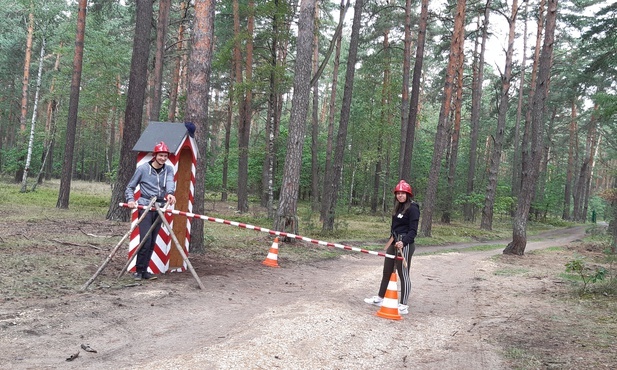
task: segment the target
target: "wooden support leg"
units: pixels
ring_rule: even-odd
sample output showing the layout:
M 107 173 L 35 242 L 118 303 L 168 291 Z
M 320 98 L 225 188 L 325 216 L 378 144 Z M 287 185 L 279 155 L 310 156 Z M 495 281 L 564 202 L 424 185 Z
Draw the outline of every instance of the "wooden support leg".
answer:
M 111 260 L 125 240 L 131 235 L 134 230 L 141 222 L 145 218 L 146 214 L 145 212 L 138 218 L 135 223 L 131 224 L 130 230 L 124 235 L 120 241 L 112 250 L 106 259 L 103 263 L 91 278 L 81 287 L 80 291 L 85 291 L 88 287 L 98 276 L 104 269 Z M 147 208 L 151 208 L 155 201 L 155 198 L 152 198 Z
M 205 290 L 205 286 L 204 286 L 189 260 L 187 256 L 175 235 L 172 228 L 165 218 L 165 215 L 157 203 L 156 205 L 156 209 L 159 214 L 159 217 L 162 221 L 168 230 L 173 241 L 178 251 L 182 257 L 184 262 L 186 263 L 190 271 L 196 280 L 201 290 Z

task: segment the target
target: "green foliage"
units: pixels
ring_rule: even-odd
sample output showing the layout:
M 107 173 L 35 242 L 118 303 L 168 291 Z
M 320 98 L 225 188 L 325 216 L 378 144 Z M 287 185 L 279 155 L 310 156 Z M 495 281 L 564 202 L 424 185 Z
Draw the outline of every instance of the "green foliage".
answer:
M 603 267 L 595 267 L 595 269 L 589 268 L 586 264 L 583 257 L 577 257 L 573 260 L 572 260 L 565 264 L 566 272 L 576 274 L 583 283 L 581 291 L 583 293 L 585 293 L 589 284 L 604 280 L 607 274 L 607 270 Z

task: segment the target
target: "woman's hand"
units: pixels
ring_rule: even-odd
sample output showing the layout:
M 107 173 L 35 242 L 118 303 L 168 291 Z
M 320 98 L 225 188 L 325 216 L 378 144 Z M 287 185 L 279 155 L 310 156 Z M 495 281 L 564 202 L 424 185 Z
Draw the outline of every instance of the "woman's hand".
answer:
M 403 248 L 404 244 L 402 241 L 398 241 L 395 243 L 395 247 L 399 249 Z

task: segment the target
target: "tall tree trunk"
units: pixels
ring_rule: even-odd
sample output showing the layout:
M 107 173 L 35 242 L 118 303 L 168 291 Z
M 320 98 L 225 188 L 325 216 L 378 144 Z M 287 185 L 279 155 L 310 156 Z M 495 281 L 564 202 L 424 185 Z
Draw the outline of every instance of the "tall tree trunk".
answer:
M 383 45 L 384 55 L 383 61 L 384 67 L 380 107 L 380 113 L 379 124 L 375 147 L 376 153 L 375 170 L 370 202 L 371 206 L 371 214 L 375 214 L 377 210 L 377 206 L 379 193 L 380 179 L 382 175 L 382 162 L 383 152 L 382 154 L 384 129 L 391 127 L 391 117 L 389 105 L 391 104 L 391 55 L 390 51 L 391 47 L 389 41 L 390 29 L 386 28 L 384 31 Z
M 433 156 L 430 169 L 427 188 L 424 202 L 425 206 L 421 223 L 421 235 L 427 237 L 431 237 L 432 221 L 433 215 L 435 208 L 441 163 L 446 137 L 446 125 L 451 105 L 454 73 L 460 50 L 460 45 L 463 41 L 461 38 L 461 30 L 464 26 L 464 22 L 466 9 L 466 0 L 458 0 L 456 10 L 454 28 L 450 50 L 450 54 L 446 73 L 443 97 L 435 136 Z
M 124 208 L 119 207 L 118 204 L 125 201 L 125 189 L 133 174 L 136 166 L 136 153 L 132 149 L 140 136 L 146 91 L 147 79 L 147 66 L 150 47 L 150 33 L 152 25 L 153 9 L 152 0 L 136 0 L 135 32 L 134 36 L 126 106 L 124 118 L 124 125 L 117 179 L 112 190 L 112 197 L 106 219 L 129 221 L 129 212 Z
M 536 41 L 534 51 L 530 85 L 528 96 L 528 106 L 526 110 L 525 121 L 521 150 L 521 189 L 523 178 L 529 171 L 527 167 L 531 162 L 531 150 L 529 146 L 531 141 L 530 135 L 532 117 L 532 113 L 530 107 L 532 107 L 537 85 L 537 77 L 540 60 L 540 53 L 542 46 L 542 37 L 545 25 L 545 12 L 546 0 L 540 0 L 538 9 Z
M 491 0 L 487 0 L 484 9 L 484 17 L 481 28 L 482 32 L 480 47 L 480 51 L 478 54 L 476 46 L 472 85 L 472 100 L 470 124 L 470 136 L 469 165 L 467 173 L 467 180 L 466 195 L 470 198 L 475 191 L 475 181 L 478 156 L 477 151 L 482 102 L 483 89 L 482 85 L 484 77 L 484 62 L 488 35 L 490 8 Z M 475 221 L 475 214 L 476 210 L 474 202 L 468 201 L 464 205 L 464 217 L 466 221 Z
M 399 179 L 405 179 L 408 183 L 413 183 L 411 163 L 412 164 L 413 147 L 415 138 L 415 132 L 417 117 L 419 109 L 419 100 L 421 88 L 420 81 L 421 80 L 426 36 L 426 32 L 428 21 L 428 6 L 429 0 L 422 0 L 421 7 L 420 22 L 418 28 L 417 47 L 412 82 L 412 87 L 409 110 L 409 117 L 407 121 L 407 125 L 405 143 L 404 157 L 398 161 L 403 163 L 399 168 Z
M 68 209 L 69 205 L 71 179 L 73 171 L 73 161 L 79 99 L 83 57 L 85 28 L 87 0 L 79 0 L 78 7 L 76 36 L 75 47 L 69 104 L 69 108 L 67 120 L 67 127 L 65 139 L 64 159 L 62 168 L 62 172 L 58 198 L 56 208 L 64 209 Z
M 453 111 L 454 115 L 454 123 L 451 130 L 450 153 L 450 159 L 448 162 L 448 174 L 447 178 L 448 188 L 446 192 L 444 206 L 444 211 L 441 218 L 442 222 L 447 223 L 451 222 L 454 188 L 456 177 L 456 171 L 458 155 L 462 107 L 464 60 L 464 38 L 465 40 L 464 28 L 460 29 L 462 41 L 460 44 L 456 69 L 455 95 Z
M 184 23 L 187 17 L 187 8 L 186 1 L 181 1 L 181 10 L 182 16 L 179 23 L 176 48 L 175 65 L 171 81 L 169 103 L 168 120 L 171 122 L 175 121 L 179 84 L 182 68 L 184 41 Z
M 41 86 L 43 63 L 45 52 L 46 40 L 44 36 L 42 39 L 37 77 L 37 82 L 35 92 L 35 96 L 33 105 L 33 109 L 30 132 L 27 149 L 26 161 L 24 166 L 23 175 L 20 192 L 27 192 L 27 177 L 29 172 L 33 149 L 35 129 L 37 117 L 39 96 Z
M 20 110 L 20 116 L 19 120 L 20 124 L 20 135 L 18 139 L 18 145 L 20 150 L 23 149 L 23 145 L 25 145 L 24 138 L 26 131 L 27 112 L 28 104 L 28 93 L 29 89 L 31 56 L 34 30 L 34 22 L 33 3 L 30 1 L 30 12 L 28 18 L 28 27 L 24 60 L 24 66 L 22 82 L 22 90 Z M 22 165 L 24 158 L 22 153 L 19 154 L 18 168 L 15 175 L 15 182 L 18 182 L 23 179 L 23 173 L 24 169 Z
M 238 40 L 234 50 L 234 54 L 236 73 L 236 82 L 245 86 L 240 96 L 239 111 L 238 134 L 238 180 L 237 189 L 238 203 L 237 207 L 239 212 L 243 213 L 248 211 L 248 158 L 250 134 L 251 118 L 252 111 L 251 104 L 251 100 L 252 93 L 250 88 L 252 72 L 252 42 L 254 22 L 254 6 L 252 1 L 249 1 L 249 11 L 247 26 L 246 63 L 246 80 L 243 82 L 242 73 L 242 59 L 239 41 L 240 37 L 240 18 L 238 1 L 234 1 L 234 33 Z
M 197 159 L 195 179 L 194 212 L 198 214 L 204 214 L 206 158 L 207 160 L 207 142 L 209 134 L 208 121 L 208 109 L 211 65 L 214 39 L 214 18 L 215 0 L 195 0 L 195 19 L 193 27 L 191 47 L 188 68 L 188 82 L 186 116 L 188 121 L 193 122 L 196 127 L 195 137 L 200 155 Z M 194 219 L 191 231 L 191 242 L 192 250 L 198 252 L 205 252 L 203 219 Z
M 41 170 L 37 178 L 37 184 L 42 184 L 43 178 L 47 179 L 51 178 L 52 162 L 53 145 L 56 128 L 56 115 L 58 103 L 55 94 L 56 77 L 53 76 L 49 91 L 49 99 L 46 110 L 45 129 L 46 134 L 43 147 L 42 165 Z M 60 66 L 61 54 L 56 52 L 56 60 L 54 66 L 54 72 L 59 71 Z M 62 43 L 59 44 L 62 48 Z M 34 186 L 33 191 L 36 189 Z
M 499 97 L 498 115 L 496 133 L 495 131 L 493 150 L 490 159 L 490 163 L 487 188 L 485 195 L 485 203 L 482 212 L 481 229 L 486 230 L 492 230 L 493 213 L 497 188 L 497 180 L 503 147 L 504 134 L 509 106 L 509 92 L 512 76 L 512 62 L 513 58 L 516 21 L 518 13 L 518 0 L 512 0 L 511 16 L 508 20 L 509 26 L 508 46 L 506 52 L 504 72 L 501 78 L 501 91 Z
M 527 241 L 526 234 L 526 229 L 530 206 L 537 180 L 540 163 L 542 156 L 544 114 L 548 92 L 548 87 L 555 36 L 555 32 L 557 13 L 557 0 L 548 0 L 548 6 L 546 20 L 545 35 L 538 67 L 538 73 L 533 101 L 531 108 L 530 147 L 530 163 L 526 166 L 522 166 L 528 170 L 522 173 L 522 187 L 513 223 L 513 239 L 504 250 L 504 254 L 524 255 Z
M 322 227 L 324 231 L 332 231 L 334 227 L 335 212 L 339 188 L 342 176 L 342 171 L 344 151 L 346 144 L 347 132 L 350 115 L 351 101 L 353 93 L 353 88 L 358 46 L 362 12 L 364 3 L 364 0 L 357 0 L 354 6 L 354 14 L 351 33 L 346 71 L 345 85 L 341 110 L 338 134 L 333 161 L 331 168 L 326 169 L 326 175 L 324 179 L 324 189 L 322 201 L 323 226 Z
M 150 112 L 149 121 L 159 121 L 161 102 L 164 60 L 165 56 L 165 42 L 167 34 L 167 30 L 169 19 L 171 0 L 159 0 L 159 6 L 157 26 L 156 49 L 154 60 L 153 79 L 153 86 L 150 102 Z
M 319 166 L 318 157 L 319 153 L 318 149 L 319 127 L 319 92 L 318 79 L 312 86 L 312 110 L 311 157 L 311 208 L 314 212 L 319 210 Z M 318 70 L 319 54 L 319 33 L 315 31 L 313 41 L 313 63 L 312 67 L 313 75 L 316 75 Z M 315 29 L 319 29 L 319 3 L 316 1 L 315 10 Z
M 520 81 L 518 93 L 518 98 L 515 124 L 514 147 L 512 169 L 512 184 L 511 193 L 514 198 L 518 198 L 520 194 L 520 188 L 521 158 L 520 154 L 521 150 L 520 144 L 521 140 L 520 129 L 520 124 L 522 116 L 522 110 L 524 93 L 525 81 L 526 65 L 527 59 L 526 55 L 527 51 L 527 39 L 528 17 L 528 10 L 529 2 L 525 1 L 524 23 L 523 42 L 522 50 L 521 71 Z
M 409 85 L 410 73 L 412 40 L 411 39 L 411 0 L 405 0 L 405 11 L 404 34 L 404 47 L 403 54 L 402 77 L 401 108 L 401 127 L 400 136 L 399 159 L 399 174 L 403 174 L 405 153 L 409 116 Z
M 223 163 L 222 176 L 222 186 L 221 201 L 226 202 L 228 199 L 228 176 L 229 160 L 230 148 L 231 128 L 233 120 L 233 85 L 231 85 L 229 89 L 229 98 L 227 110 L 227 114 L 225 128 L 224 151 Z M 230 74 L 233 81 L 234 69 L 233 67 Z
M 323 181 L 323 186 L 320 215 L 320 220 L 323 222 L 326 218 L 328 210 L 328 202 L 325 201 L 323 197 L 327 196 L 326 191 L 326 180 L 328 175 L 328 171 L 331 171 L 332 163 L 332 156 L 334 136 L 334 129 L 335 107 L 338 83 L 338 74 L 340 62 L 341 43 L 342 37 L 340 34 L 336 41 L 336 48 L 333 69 L 332 83 L 329 106 L 328 129 L 326 149 L 325 174 Z M 346 10 L 344 3 L 345 0 L 341 0 L 340 9 L 340 18 L 342 19 Z
M 298 27 L 297 51 L 294 72 L 294 79 L 292 105 L 290 117 L 288 142 L 281 187 L 281 191 L 277 213 L 274 223 L 274 230 L 287 231 L 297 234 L 298 229 L 297 206 L 304 139 L 307 115 L 309 106 L 311 70 L 311 58 L 314 26 L 315 6 L 316 0 L 301 0 Z
M 274 212 L 274 196 L 273 191 L 274 169 L 275 147 L 275 124 L 278 111 L 279 85 L 279 80 L 277 71 L 278 67 L 278 54 L 280 31 L 280 23 L 282 20 L 279 14 L 278 9 L 280 4 L 278 0 L 274 0 L 275 10 L 272 15 L 272 37 L 270 47 L 270 60 L 269 89 L 267 115 L 266 130 L 266 151 L 262 171 L 262 187 L 261 206 L 266 207 L 268 214 L 268 218 L 273 219 L 275 215 Z
M 27 116 L 28 99 L 28 95 L 30 75 L 30 69 L 34 28 L 34 19 L 33 6 L 31 2 L 31 10 L 28 17 L 28 26 L 26 42 L 26 47 L 24 59 L 24 66 L 22 84 L 21 109 L 20 110 L 20 132 L 25 133 Z
M 564 194 L 564 206 L 562 218 L 565 220 L 571 220 L 570 211 L 572 195 L 572 191 L 573 179 L 575 147 L 578 145 L 577 134 L 577 110 L 576 99 L 572 99 L 571 106 L 571 113 L 569 129 L 569 134 L 568 157 L 566 179 Z

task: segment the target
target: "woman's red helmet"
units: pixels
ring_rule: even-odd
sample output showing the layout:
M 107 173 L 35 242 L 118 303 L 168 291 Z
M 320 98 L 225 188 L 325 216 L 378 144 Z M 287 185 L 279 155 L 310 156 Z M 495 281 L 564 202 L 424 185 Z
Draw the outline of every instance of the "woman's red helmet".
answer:
M 400 180 L 400 182 L 395 186 L 394 193 L 399 192 L 403 192 L 407 193 L 411 197 L 413 196 L 412 187 L 404 180 Z
M 166 144 L 162 141 L 155 145 L 153 152 L 156 156 L 157 153 L 166 153 L 170 154 L 169 149 Z

